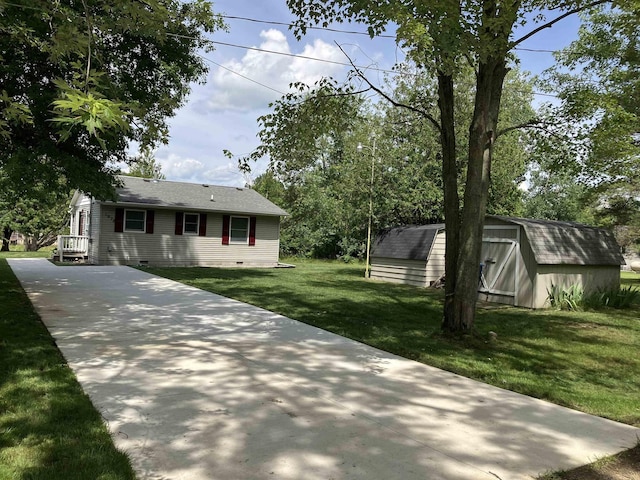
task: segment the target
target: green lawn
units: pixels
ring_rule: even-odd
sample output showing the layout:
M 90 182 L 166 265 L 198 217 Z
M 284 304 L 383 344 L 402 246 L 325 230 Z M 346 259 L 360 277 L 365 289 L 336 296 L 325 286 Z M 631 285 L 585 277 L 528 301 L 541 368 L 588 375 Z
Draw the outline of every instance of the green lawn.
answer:
M 580 312 L 530 311 L 512 308 L 480 309 L 476 332 L 459 340 L 440 335 L 442 292 L 363 280 L 363 265 L 332 262 L 294 260 L 296 269 L 232 269 L 178 268 L 145 270 L 260 306 L 410 358 L 506 388 L 546 399 L 591 413 L 640 426 L 640 406 L 636 400 L 640 387 L 640 307 L 627 311 Z M 4 259 L 8 257 L 35 256 L 29 252 L 0 253 L 0 434 L 0 479 L 101 479 L 133 479 L 134 475 L 125 455 L 115 450 L 102 419 L 81 389 Z M 640 274 L 623 274 L 623 284 L 640 286 Z M 494 344 L 488 340 L 488 331 L 497 332 L 498 338 Z M 49 256 L 51 252 L 38 252 L 37 256 Z M 581 478 L 568 475 L 553 478 Z
M 35 256 L 21 252 L 3 253 L 0 258 L 0 479 L 23 480 L 85 480 L 89 479 L 118 480 L 135 478 L 127 457 L 116 450 L 101 417 L 81 388 L 6 262 L 5 258 Z M 45 252 L 37 256 L 48 256 L 51 252 Z
M 415 360 L 505 388 L 597 415 L 640 426 L 640 404 L 637 393 L 640 389 L 640 309 L 587 312 L 534 311 L 508 307 L 479 309 L 475 333 L 458 339 L 443 336 L 440 332 L 442 292 L 364 280 L 362 265 L 336 262 L 291 260 L 298 267 L 291 269 L 144 268 L 149 272 L 256 305 L 301 321 Z M 623 283 L 640 285 L 640 274 L 625 274 Z M 488 331 L 497 332 L 497 342 L 489 341 Z

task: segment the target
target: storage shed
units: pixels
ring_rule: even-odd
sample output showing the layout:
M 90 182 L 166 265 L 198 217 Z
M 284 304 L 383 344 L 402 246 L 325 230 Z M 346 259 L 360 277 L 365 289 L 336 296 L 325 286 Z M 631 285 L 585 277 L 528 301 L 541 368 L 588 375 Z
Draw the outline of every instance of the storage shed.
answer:
M 445 266 L 445 244 L 444 223 L 419 226 L 404 226 L 391 229 L 383 233 L 376 238 L 372 247 L 370 277 L 376 279 L 390 282 L 408 284 L 416 286 L 429 286 L 444 274 Z
M 620 250 L 612 234 L 606 230 L 570 222 L 549 221 L 496 216 L 486 216 L 481 259 L 483 266 L 479 289 L 480 299 L 490 301 L 531 308 L 542 308 L 547 306 L 548 292 L 553 284 L 563 287 L 579 284 L 587 292 L 619 286 L 620 278 L 620 265 L 624 263 Z M 371 278 L 423 286 L 428 286 L 444 272 L 444 225 L 400 227 L 384 233 L 376 239 L 372 253 Z M 429 236 L 419 232 L 433 232 Z

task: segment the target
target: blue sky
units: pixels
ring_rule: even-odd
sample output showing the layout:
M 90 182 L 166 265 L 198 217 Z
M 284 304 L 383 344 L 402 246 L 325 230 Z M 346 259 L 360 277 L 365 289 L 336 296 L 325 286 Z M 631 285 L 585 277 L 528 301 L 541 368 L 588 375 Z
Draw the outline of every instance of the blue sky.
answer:
M 258 117 L 269 112 L 268 104 L 287 92 L 289 83 L 297 81 L 312 83 L 323 76 L 332 76 L 339 79 L 345 78 L 349 67 L 323 62 L 229 46 L 218 45 L 215 51 L 205 54 L 210 70 L 205 85 L 194 85 L 188 102 L 170 121 L 170 142 L 156 151 L 155 156 L 168 180 L 238 186 L 244 185 L 248 179 L 241 174 L 237 167 L 237 161 L 226 158 L 223 154 L 224 148 L 238 155 L 247 154 L 257 147 Z M 393 38 L 370 39 L 369 36 L 312 30 L 298 42 L 285 26 L 228 18 L 229 32 L 218 31 L 210 38 L 218 42 L 322 59 L 331 62 L 347 62 L 335 43 L 339 43 L 358 65 L 373 66 L 382 69 L 390 69 L 396 61 L 404 59 Z M 288 23 L 294 19 L 283 0 L 220 0 L 214 3 L 214 11 L 227 16 Z M 526 41 L 521 47 L 530 49 L 549 50 L 562 48 L 575 38 L 579 21 L 575 16 L 565 20 Z M 537 73 L 552 65 L 553 57 L 548 53 L 520 51 L 521 69 Z M 341 30 L 367 31 L 365 25 L 343 24 L 334 27 Z M 265 161 L 254 165 L 251 177 L 254 178 L 266 169 Z M 370 80 L 381 81 L 383 76 L 374 72 Z M 523 34 L 532 27 L 528 26 L 523 29 Z

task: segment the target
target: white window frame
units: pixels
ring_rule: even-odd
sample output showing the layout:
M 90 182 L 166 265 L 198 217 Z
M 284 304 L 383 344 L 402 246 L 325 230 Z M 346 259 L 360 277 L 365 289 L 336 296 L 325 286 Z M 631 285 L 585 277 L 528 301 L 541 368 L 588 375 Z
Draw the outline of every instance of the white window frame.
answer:
M 195 236 L 199 235 L 200 227 L 200 215 L 199 213 L 189 212 L 184 212 L 183 215 L 183 234 L 186 235 L 195 235 Z M 187 221 L 186 223 L 187 215 L 195 215 L 197 220 L 196 221 L 196 231 L 194 232 L 187 232 L 186 227 Z
M 231 216 L 229 220 L 229 243 L 239 245 L 248 245 L 249 243 L 250 232 L 251 226 L 251 222 L 250 217 L 244 216 Z M 247 219 L 246 238 L 241 241 L 237 240 L 233 241 L 233 234 L 232 236 L 233 228 L 232 230 L 233 220 L 237 218 L 238 219 Z
M 123 231 L 130 233 L 146 233 L 146 218 L 147 214 L 146 210 L 140 209 L 125 209 L 123 217 Z M 143 212 L 142 226 L 142 230 L 137 229 L 133 229 L 127 228 L 127 216 L 129 212 Z

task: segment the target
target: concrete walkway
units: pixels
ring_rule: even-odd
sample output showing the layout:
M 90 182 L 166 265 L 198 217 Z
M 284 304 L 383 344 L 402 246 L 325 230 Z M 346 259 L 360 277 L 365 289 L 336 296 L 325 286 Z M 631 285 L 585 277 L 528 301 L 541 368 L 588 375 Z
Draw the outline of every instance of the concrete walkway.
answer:
M 297 479 L 436 480 L 440 479 L 507 480 L 532 477 L 547 470 L 574 467 L 634 445 L 640 430 L 500 389 L 395 356 L 260 309 L 126 267 L 56 267 L 44 259 L 14 259 L 9 262 L 82 385 L 108 423 L 117 447 L 128 452 L 140 479 Z

